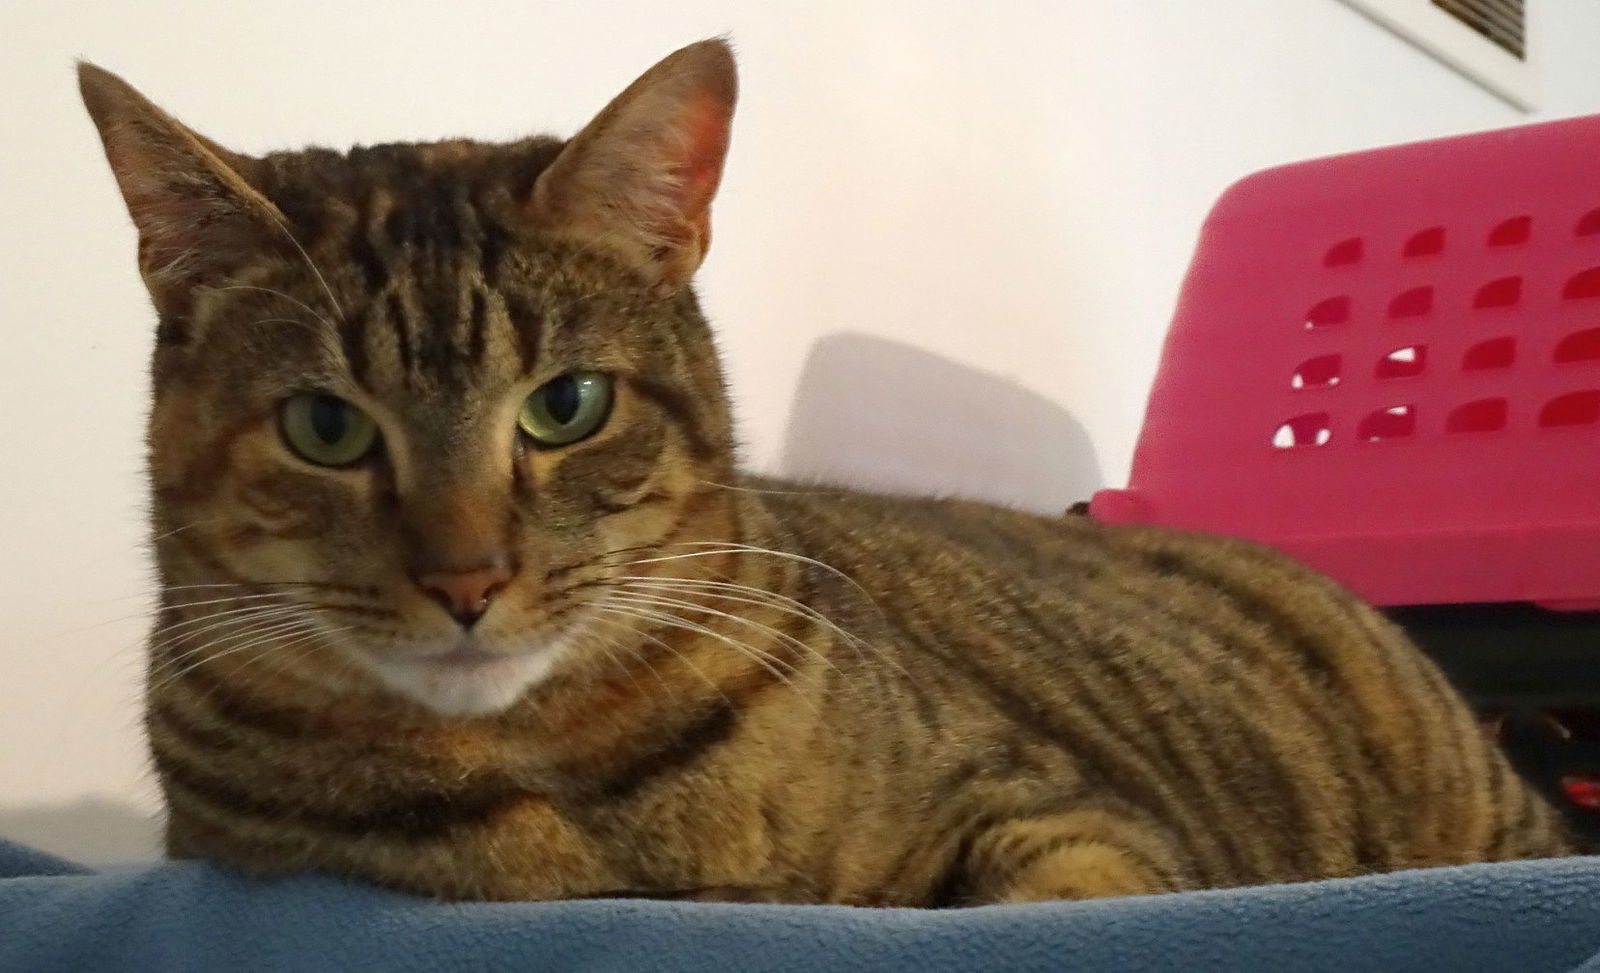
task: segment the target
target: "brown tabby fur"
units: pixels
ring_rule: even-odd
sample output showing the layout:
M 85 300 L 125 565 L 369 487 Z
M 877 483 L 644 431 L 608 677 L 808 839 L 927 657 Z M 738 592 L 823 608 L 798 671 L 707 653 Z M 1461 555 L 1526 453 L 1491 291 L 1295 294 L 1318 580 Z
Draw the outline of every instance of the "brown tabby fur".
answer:
M 115 77 L 85 64 L 82 90 L 140 233 L 141 267 L 159 312 L 149 446 L 163 623 L 151 637 L 147 730 L 170 810 L 169 850 L 265 873 L 320 869 L 445 898 L 539 899 L 617 894 L 920 906 L 1102 896 L 1318 878 L 1410 867 L 1564 854 L 1570 847 L 1553 811 L 1517 778 L 1437 671 L 1393 626 L 1330 582 L 1246 543 L 1151 529 L 1108 529 L 1081 517 L 1041 518 L 969 502 L 902 499 L 773 483 L 740 475 L 717 356 L 688 280 L 703 255 L 735 95 L 731 54 L 716 40 L 681 50 L 643 77 L 571 143 L 540 137 L 502 146 L 461 142 L 238 156 L 183 128 Z M 385 688 L 372 662 L 442 638 L 500 653 L 565 651 L 548 674 L 502 708 L 454 716 Z M 365 409 L 382 427 L 383 449 L 355 469 L 314 468 L 284 448 L 273 417 L 287 394 L 333 393 Z M 514 429 L 517 406 L 537 385 L 572 369 L 600 370 L 616 380 L 617 405 L 598 435 L 561 449 L 530 449 Z M 465 572 L 492 561 L 516 573 L 469 637 L 413 580 L 423 571 Z

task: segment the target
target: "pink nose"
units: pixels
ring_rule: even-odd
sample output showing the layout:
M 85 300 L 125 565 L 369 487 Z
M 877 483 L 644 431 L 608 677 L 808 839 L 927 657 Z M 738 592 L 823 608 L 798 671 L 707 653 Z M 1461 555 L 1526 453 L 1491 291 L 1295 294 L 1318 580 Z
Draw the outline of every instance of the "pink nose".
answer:
M 415 578 L 417 585 L 442 606 L 464 627 L 470 627 L 478 621 L 487 610 L 490 600 L 511 580 L 512 572 L 499 564 L 463 571 L 439 571 L 422 574 Z

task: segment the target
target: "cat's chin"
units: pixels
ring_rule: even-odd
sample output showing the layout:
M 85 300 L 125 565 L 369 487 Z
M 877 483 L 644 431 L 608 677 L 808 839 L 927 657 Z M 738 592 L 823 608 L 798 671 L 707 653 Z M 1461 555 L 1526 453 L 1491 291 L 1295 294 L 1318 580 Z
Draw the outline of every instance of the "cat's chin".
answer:
M 402 656 L 365 655 L 362 660 L 388 689 L 443 716 L 464 718 L 487 716 L 503 712 L 521 698 L 527 690 L 546 679 L 567 646 L 558 642 L 515 653 L 498 653 L 467 645 L 432 653 Z

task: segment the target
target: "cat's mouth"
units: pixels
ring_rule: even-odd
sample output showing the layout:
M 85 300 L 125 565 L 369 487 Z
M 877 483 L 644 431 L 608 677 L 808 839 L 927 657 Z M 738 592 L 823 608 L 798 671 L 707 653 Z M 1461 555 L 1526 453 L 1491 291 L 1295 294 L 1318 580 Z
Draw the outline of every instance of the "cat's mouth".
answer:
M 476 638 L 465 636 L 443 648 L 401 654 L 367 650 L 360 651 L 361 662 L 391 691 L 445 716 L 462 717 L 493 715 L 510 707 L 530 688 L 545 679 L 568 648 L 569 641 L 563 632 L 560 637 L 528 643 L 513 649 L 495 649 Z

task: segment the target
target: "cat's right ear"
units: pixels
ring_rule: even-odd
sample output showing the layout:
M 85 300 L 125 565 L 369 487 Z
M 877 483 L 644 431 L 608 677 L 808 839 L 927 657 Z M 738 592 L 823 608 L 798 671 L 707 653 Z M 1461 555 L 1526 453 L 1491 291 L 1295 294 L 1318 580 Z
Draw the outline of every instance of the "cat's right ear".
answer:
M 214 281 L 240 265 L 272 239 L 274 223 L 282 233 L 283 217 L 276 207 L 249 184 L 258 161 L 227 150 L 180 124 L 118 76 L 86 62 L 78 63 L 78 79 L 83 100 L 99 132 L 111 168 L 139 234 L 139 268 L 156 307 L 163 314 L 187 316 L 195 287 Z

